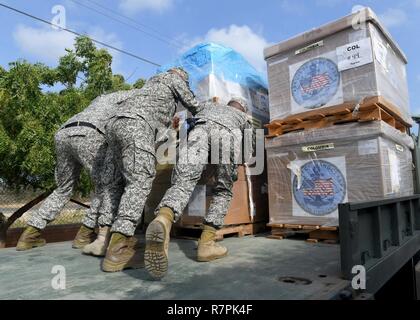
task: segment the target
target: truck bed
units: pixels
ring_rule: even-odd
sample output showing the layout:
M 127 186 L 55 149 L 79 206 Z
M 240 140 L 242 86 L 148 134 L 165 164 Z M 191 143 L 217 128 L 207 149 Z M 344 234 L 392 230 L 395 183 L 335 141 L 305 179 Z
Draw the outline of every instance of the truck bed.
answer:
M 312 299 L 331 299 L 350 283 L 340 278 L 340 254 L 338 245 L 324 244 L 310 244 L 300 240 L 271 240 L 262 236 L 240 238 L 227 238 L 222 243 L 229 248 L 229 257 L 210 263 L 199 263 L 195 261 L 196 249 L 196 241 L 173 239 L 170 245 L 170 263 L 168 275 L 162 281 L 153 281 L 144 269 L 132 270 L 110 274 L 99 271 L 101 259 L 82 255 L 80 251 L 72 249 L 70 242 L 57 243 L 25 252 L 17 252 L 12 248 L 0 250 L 0 299 L 224 299 L 282 299 L 289 300 Z M 65 267 L 66 275 L 66 290 L 54 290 L 51 285 L 51 281 L 55 275 L 51 272 L 54 265 L 61 265 Z

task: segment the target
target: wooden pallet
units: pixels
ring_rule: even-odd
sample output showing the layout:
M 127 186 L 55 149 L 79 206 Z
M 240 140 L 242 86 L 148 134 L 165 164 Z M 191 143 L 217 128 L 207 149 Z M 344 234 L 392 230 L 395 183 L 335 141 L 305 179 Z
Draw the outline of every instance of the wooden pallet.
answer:
M 55 225 L 47 226 L 43 232 L 42 236 L 46 241 L 47 243 L 51 243 L 69 241 L 73 241 L 77 233 L 80 228 L 81 224 L 69 224 L 67 225 Z M 5 247 L 16 247 L 17 243 L 20 236 L 24 230 L 24 228 L 12 228 L 7 231 L 7 239 Z
M 320 242 L 329 243 L 333 244 L 338 243 L 339 239 L 338 234 L 338 226 L 324 226 L 320 225 L 300 224 L 268 224 L 267 226 L 272 227 L 271 234 L 266 238 L 272 239 L 281 240 L 289 238 L 296 238 L 298 237 L 303 239 L 310 243 L 316 243 Z
M 400 131 L 406 133 L 411 124 L 407 123 L 402 117 L 398 109 L 382 97 L 371 97 L 359 104 L 355 103 L 345 103 L 340 105 L 313 110 L 295 115 L 293 115 L 281 120 L 275 120 L 265 126 L 270 130 L 267 138 L 271 138 L 289 133 L 289 132 L 300 131 L 323 128 L 351 122 L 360 122 L 383 121 Z
M 266 231 L 266 225 L 265 221 L 260 223 L 254 223 L 235 225 L 226 226 L 222 229 L 218 230 L 216 234 L 217 240 L 223 240 L 227 236 L 234 236 L 241 237 L 250 235 L 254 235 Z M 188 239 L 197 239 L 200 237 L 202 229 L 202 225 L 184 225 L 180 226 L 175 226 L 173 229 L 172 235 L 177 238 Z

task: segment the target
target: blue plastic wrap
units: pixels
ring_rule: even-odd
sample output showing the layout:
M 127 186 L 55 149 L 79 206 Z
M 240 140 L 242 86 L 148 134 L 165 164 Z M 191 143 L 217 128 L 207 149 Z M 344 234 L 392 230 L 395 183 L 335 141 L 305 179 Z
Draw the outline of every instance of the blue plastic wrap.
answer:
M 266 123 L 269 117 L 268 100 L 268 85 L 265 77 L 259 72 L 237 52 L 230 48 L 214 43 L 202 43 L 189 50 L 174 61 L 163 66 L 158 69 L 158 73 L 166 71 L 174 67 L 183 67 L 189 74 L 191 88 L 199 99 L 203 101 L 217 97 L 222 102 L 227 103 L 230 98 L 234 96 L 240 96 L 246 99 L 251 107 L 250 114 L 262 123 Z
M 159 68 L 157 73 L 162 72 L 174 67 L 182 66 L 190 75 L 190 85 L 194 91 L 197 84 L 210 74 L 213 74 L 224 80 L 231 81 L 247 87 L 251 87 L 260 86 L 266 88 L 268 87 L 265 77 L 260 73 L 242 57 L 239 53 L 232 49 L 215 43 L 202 43 L 189 50 L 176 60 Z

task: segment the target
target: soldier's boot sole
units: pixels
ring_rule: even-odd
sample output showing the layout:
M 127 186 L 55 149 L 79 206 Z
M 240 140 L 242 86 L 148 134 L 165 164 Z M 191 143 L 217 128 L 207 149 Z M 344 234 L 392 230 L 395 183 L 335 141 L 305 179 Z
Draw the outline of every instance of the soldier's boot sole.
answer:
M 42 247 L 46 245 L 46 241 L 45 239 L 41 239 L 36 242 L 33 243 L 23 242 L 18 243 L 16 247 L 16 251 L 25 251 L 33 249 L 38 247 Z
M 197 256 L 197 261 L 200 262 L 210 262 L 216 260 L 221 259 L 227 256 L 228 254 L 228 252 L 224 253 L 226 254 L 220 255 L 216 255 L 205 257 L 201 257 Z
M 146 234 L 146 246 L 144 258 L 145 266 L 146 269 L 151 276 L 156 279 L 160 279 L 164 277 L 168 270 L 168 257 L 165 251 L 165 242 L 170 240 L 166 238 L 165 226 L 161 222 L 157 221 L 153 221 L 147 229 Z
M 107 259 L 104 259 L 103 263 L 102 264 L 102 271 L 111 273 L 116 272 L 120 272 L 127 269 L 137 269 L 144 268 L 144 260 L 142 252 L 136 252 L 130 260 L 126 261 L 114 262 Z

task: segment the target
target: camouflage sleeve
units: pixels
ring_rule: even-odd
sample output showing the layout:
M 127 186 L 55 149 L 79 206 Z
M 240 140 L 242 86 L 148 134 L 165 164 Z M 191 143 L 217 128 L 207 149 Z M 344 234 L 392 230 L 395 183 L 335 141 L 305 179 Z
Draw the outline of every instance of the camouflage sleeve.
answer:
M 191 112 L 194 117 L 197 113 L 198 113 L 203 110 L 203 107 L 201 103 L 199 103 L 194 94 L 187 83 L 181 79 L 179 78 L 173 82 L 173 87 L 179 100 L 186 109 Z
M 244 162 L 247 163 L 249 159 L 250 158 L 251 158 L 253 154 L 256 147 L 256 131 L 253 125 L 252 124 L 251 120 L 247 115 L 247 118 L 245 122 L 243 127 L 244 135 L 244 152 L 245 150 L 244 157 L 245 155 Z

